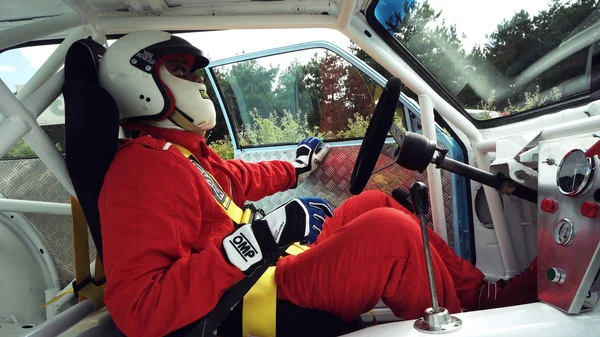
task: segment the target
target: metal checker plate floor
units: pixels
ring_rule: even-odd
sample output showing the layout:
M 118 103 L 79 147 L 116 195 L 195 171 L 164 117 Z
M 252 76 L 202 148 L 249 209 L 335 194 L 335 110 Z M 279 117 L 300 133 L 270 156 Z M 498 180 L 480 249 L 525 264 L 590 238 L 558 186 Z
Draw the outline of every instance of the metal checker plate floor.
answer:
M 9 199 L 13 199 L 68 203 L 70 202 L 69 194 L 41 160 L 35 159 L 0 160 L 0 193 Z M 43 237 L 50 249 L 56 263 L 60 279 L 63 287 L 74 279 L 74 262 L 71 217 L 58 215 L 36 214 L 31 214 L 24 214 L 27 219 L 34 224 Z M 91 236 L 88 231 L 90 247 L 90 259 L 95 258 L 95 248 Z

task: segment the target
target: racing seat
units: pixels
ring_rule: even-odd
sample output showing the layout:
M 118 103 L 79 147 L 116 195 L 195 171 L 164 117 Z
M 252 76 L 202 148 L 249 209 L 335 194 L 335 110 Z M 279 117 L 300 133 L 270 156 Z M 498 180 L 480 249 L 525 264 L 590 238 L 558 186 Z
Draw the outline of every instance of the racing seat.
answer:
M 97 71 L 105 48 L 89 37 L 75 42 L 68 50 L 65 61 L 65 80 L 63 91 L 65 105 L 66 159 L 68 171 L 100 258 L 102 258 L 102 243 L 99 212 L 97 203 L 105 175 L 118 148 L 119 114 L 117 106 L 110 94 L 98 85 Z M 234 286 L 225 293 L 213 311 L 204 317 L 186 327 L 174 332 L 169 336 L 212 336 L 218 331 L 221 336 L 241 336 L 241 305 L 237 305 L 252 286 L 268 267 L 268 262 L 264 267 Z M 337 317 L 325 312 L 298 307 L 289 302 L 278 300 L 277 327 L 278 336 L 333 336 L 347 333 L 363 328 L 364 324 L 360 318 L 349 324 L 345 324 Z M 284 250 L 270 256 L 270 262 L 276 261 Z

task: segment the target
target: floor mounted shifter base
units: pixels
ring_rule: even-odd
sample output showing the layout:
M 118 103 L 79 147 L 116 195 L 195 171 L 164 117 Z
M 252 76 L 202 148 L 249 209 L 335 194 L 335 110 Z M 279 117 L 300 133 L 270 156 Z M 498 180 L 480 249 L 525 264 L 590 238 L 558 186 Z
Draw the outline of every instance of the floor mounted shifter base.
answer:
M 421 332 L 428 333 L 432 333 L 439 334 L 448 333 L 456 331 L 460 329 L 462 325 L 462 321 L 458 318 L 451 316 L 448 311 L 444 308 L 439 308 L 440 312 L 434 312 L 433 308 L 427 308 L 424 313 L 424 317 L 415 321 L 414 328 Z
M 450 316 L 449 312 L 444 308 L 439 306 L 435 285 L 431 255 L 427 231 L 427 224 L 426 215 L 428 211 L 429 200 L 427 187 L 424 183 L 416 182 L 411 186 L 411 194 L 413 206 L 415 213 L 419 218 L 420 222 L 424 247 L 424 253 L 427 266 L 428 277 L 432 303 L 432 307 L 425 310 L 423 318 L 417 320 L 414 324 L 414 328 L 421 332 L 439 334 L 453 332 L 459 330 L 463 324 L 460 319 Z

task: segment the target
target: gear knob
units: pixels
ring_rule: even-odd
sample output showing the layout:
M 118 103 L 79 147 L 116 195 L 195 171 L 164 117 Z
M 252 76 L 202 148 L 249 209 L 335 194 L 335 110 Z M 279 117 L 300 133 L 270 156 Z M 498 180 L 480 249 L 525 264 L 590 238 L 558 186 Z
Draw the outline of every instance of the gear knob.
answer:
M 413 207 L 416 215 L 421 216 L 427 215 L 428 211 L 429 198 L 428 197 L 428 191 L 427 187 L 424 183 L 420 182 L 415 182 L 410 189 Z

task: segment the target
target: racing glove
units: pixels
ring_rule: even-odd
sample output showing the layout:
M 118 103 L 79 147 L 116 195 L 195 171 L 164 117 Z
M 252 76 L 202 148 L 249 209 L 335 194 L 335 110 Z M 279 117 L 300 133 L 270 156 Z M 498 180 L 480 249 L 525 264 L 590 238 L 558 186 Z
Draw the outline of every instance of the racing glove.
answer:
M 329 152 L 329 146 L 323 144 L 322 140 L 316 137 L 310 137 L 301 141 L 298 145 L 296 153 L 296 159 L 293 163 L 296 175 L 296 184 L 293 188 L 297 186 L 308 178 L 308 177 L 318 166 Z
M 304 241 L 310 243 L 315 242 L 322 229 L 326 216 L 333 217 L 333 209 L 325 200 L 318 198 L 299 198 L 282 205 L 262 218 L 240 227 L 224 239 L 222 244 L 226 257 L 230 263 L 234 265 L 247 275 L 251 275 L 254 271 L 264 263 L 264 256 L 298 241 Z

